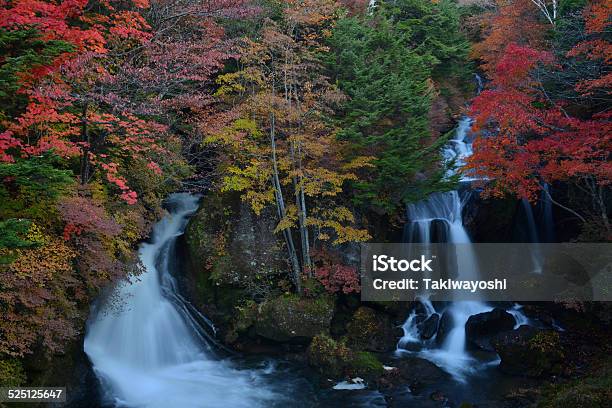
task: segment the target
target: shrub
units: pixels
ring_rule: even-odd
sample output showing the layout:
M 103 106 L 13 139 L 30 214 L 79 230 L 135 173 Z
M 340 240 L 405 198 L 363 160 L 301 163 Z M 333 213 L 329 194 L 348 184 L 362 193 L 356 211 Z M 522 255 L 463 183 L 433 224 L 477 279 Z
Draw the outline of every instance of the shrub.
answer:
M 315 274 L 316 278 L 321 282 L 329 293 L 336 293 L 341 291 L 345 294 L 353 293 L 359 293 L 361 288 L 360 287 L 359 276 L 355 267 L 346 266 L 346 265 L 335 264 L 335 265 L 324 266 L 316 269 Z

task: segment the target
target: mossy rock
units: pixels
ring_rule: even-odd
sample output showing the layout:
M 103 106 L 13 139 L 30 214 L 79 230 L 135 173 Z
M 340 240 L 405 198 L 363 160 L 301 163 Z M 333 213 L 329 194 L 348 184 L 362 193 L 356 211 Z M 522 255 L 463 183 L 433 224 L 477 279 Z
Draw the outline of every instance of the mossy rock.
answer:
M 367 380 L 371 380 L 376 379 L 383 375 L 385 371 L 381 362 L 370 352 L 361 351 L 354 354 L 354 358 L 350 361 L 348 369 L 350 371 L 349 375 L 352 376 L 361 377 Z
M 321 334 L 314 337 L 307 350 L 307 356 L 309 365 L 315 368 L 319 373 L 327 378 L 341 378 L 344 374 L 345 369 L 352 358 L 352 351 L 348 348 L 344 342 L 339 342 L 324 334 Z
M 334 312 L 334 303 L 332 298 L 326 296 L 314 299 L 304 298 L 294 295 L 284 295 L 267 301 L 260 305 L 255 324 L 255 330 L 258 335 L 268 339 L 280 342 L 292 341 L 301 342 L 307 341 L 319 334 L 329 334 L 330 323 Z
M 389 316 L 370 308 L 361 306 L 354 314 L 351 320 L 347 326 L 347 333 L 348 343 L 353 349 L 377 352 L 387 352 L 395 349 L 397 341 Z
M 247 332 L 254 324 L 257 318 L 258 310 L 258 306 L 253 300 L 246 300 L 243 305 L 237 306 L 229 329 L 225 336 L 225 341 L 227 344 L 231 344 L 237 341 L 240 334 Z
M 23 385 L 26 381 L 26 374 L 22 364 L 18 359 L 8 358 L 10 359 L 0 359 L 0 386 L 6 387 L 7 386 L 18 386 Z
M 331 378 L 335 379 L 360 377 L 369 381 L 373 381 L 381 377 L 385 371 L 382 363 L 378 360 L 374 354 L 363 351 L 356 352 L 347 346 L 345 340 L 337 341 L 324 334 L 322 334 L 314 337 L 307 351 L 308 363 L 326 378 Z
M 522 326 L 517 329 L 500 335 L 492 341 L 493 347 L 501 358 L 500 369 L 509 374 L 539 377 L 558 374 L 561 372 L 564 355 L 558 331 L 542 330 L 527 326 Z
M 190 219 L 184 237 L 188 263 L 185 276 L 182 280 L 190 299 L 200 307 L 214 307 L 213 311 L 207 310 L 212 316 L 217 324 L 229 324 L 233 317 L 236 307 L 242 304 L 248 299 L 260 299 L 272 295 L 276 286 L 275 281 L 287 275 L 284 253 L 274 233 L 274 217 L 263 214 L 259 217 L 255 216 L 247 204 L 241 200 L 239 194 L 209 194 L 202 198 L 198 212 Z

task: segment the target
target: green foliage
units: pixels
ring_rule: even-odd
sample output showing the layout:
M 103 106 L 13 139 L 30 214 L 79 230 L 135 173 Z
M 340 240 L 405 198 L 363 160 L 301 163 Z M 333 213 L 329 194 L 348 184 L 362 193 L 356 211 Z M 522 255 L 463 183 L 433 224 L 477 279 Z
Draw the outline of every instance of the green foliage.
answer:
M 342 128 L 337 137 L 349 143 L 348 155 L 365 154 L 376 156 L 376 170 L 363 182 L 354 183 L 358 191 L 357 196 L 360 201 L 391 211 L 406 202 L 416 200 L 433 191 L 448 188 L 444 180 L 445 169 L 437 164 L 440 160 L 439 149 L 446 142 L 447 136 L 432 140 L 428 117 L 435 92 L 434 79 L 452 76 L 466 77 L 468 44 L 458 30 L 460 14 L 455 4 L 447 0 L 436 4 L 413 0 L 404 0 L 391 3 L 382 3 L 372 15 L 344 18 L 339 21 L 329 41 L 333 53 L 328 63 L 339 86 L 349 97 L 338 117 Z
M 376 378 L 384 374 L 384 368 L 381 362 L 370 352 L 361 351 L 356 353 L 352 361 L 352 369 L 356 376 L 357 375 L 362 376 L 367 379 L 370 378 Z
M 562 406 L 577 408 L 602 408 L 612 406 L 612 361 L 609 357 L 604 359 L 602 368 L 594 375 L 590 376 L 564 384 L 557 384 L 549 386 L 545 391 L 544 396 L 537 406 L 539 408 L 554 408 Z
M 3 58 L 0 64 L 0 100 L 4 102 L 0 108 L 0 119 L 6 118 L 8 112 L 12 112 L 16 106 L 24 104 L 27 100 L 17 92 L 21 85 L 21 79 L 24 73 L 30 72 L 34 69 L 44 66 L 61 54 L 73 51 L 74 47 L 66 42 L 53 40 L 47 41 L 40 40 L 40 34 L 34 29 L 12 30 L 0 29 L 0 54 Z
M 0 178 L 3 182 L 0 186 L 0 212 L 4 217 L 27 218 L 36 219 L 49 217 L 49 211 L 56 199 L 67 192 L 70 186 L 74 185 L 74 180 L 70 171 L 57 169 L 59 158 L 50 154 L 36 156 L 25 159 L 20 159 L 13 163 L 0 163 Z
M 17 219 L 9 219 L 5 221 L 0 221 L 0 248 L 7 248 L 11 249 L 18 248 L 27 248 L 36 244 L 28 240 L 25 237 L 30 227 L 31 223 L 29 220 Z
M 23 367 L 20 361 L 16 359 L 2 359 L 0 362 L 0 386 L 6 387 L 7 386 L 18 386 L 23 385 L 26 381 L 26 375 Z
M 10 163 L 0 163 L 0 178 L 3 179 L 9 178 L 11 183 L 18 187 L 21 193 L 33 197 L 52 199 L 56 198 L 66 191 L 67 187 L 73 183 L 72 175 L 70 171 L 57 169 L 55 165 L 58 163 L 58 158 L 50 154 L 46 154 L 42 156 L 36 156 Z
M 434 57 L 432 75 L 434 80 L 442 79 L 448 76 L 463 76 L 470 75 L 473 67 L 468 62 L 468 55 L 470 46 L 467 40 L 460 30 L 460 22 L 461 12 L 455 1 L 445 0 L 434 2 L 419 0 L 402 0 L 390 2 L 384 2 L 380 12 L 388 19 L 397 21 L 396 27 L 401 32 L 409 36 L 407 45 L 420 55 Z
M 12 218 L 4 221 L 0 220 L 0 265 L 11 263 L 15 258 L 14 250 L 20 248 L 29 248 L 38 245 L 39 243 L 26 237 L 32 224 L 29 220 Z

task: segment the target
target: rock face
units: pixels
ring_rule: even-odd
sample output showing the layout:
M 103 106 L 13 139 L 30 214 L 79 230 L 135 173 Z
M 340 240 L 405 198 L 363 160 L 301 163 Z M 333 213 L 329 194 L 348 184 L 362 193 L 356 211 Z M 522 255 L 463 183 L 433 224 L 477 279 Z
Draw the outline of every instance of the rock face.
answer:
M 203 310 L 222 328 L 231 318 L 236 308 L 244 299 L 263 298 L 271 288 L 266 283 L 275 276 L 286 275 L 286 261 L 281 247 L 273 233 L 275 217 L 264 214 L 260 217 L 255 216 L 246 203 L 242 202 L 238 196 L 229 194 L 211 195 L 202 198 L 199 211 L 190 219 L 183 239 L 186 245 L 178 245 L 185 248 L 184 257 L 186 261 L 185 276 L 178 277 L 181 289 L 196 306 Z
M 417 326 L 421 338 L 426 340 L 432 338 L 437 332 L 440 319 L 440 314 L 434 313 L 426 319 L 418 324 Z
M 348 342 L 351 347 L 356 349 L 377 352 L 385 352 L 394 350 L 399 339 L 395 334 L 396 333 L 388 315 L 383 313 L 378 312 L 371 308 L 362 306 L 354 314 L 347 326 L 347 334 Z
M 501 361 L 499 368 L 504 372 L 509 374 L 536 377 L 558 374 L 561 370 L 561 364 L 564 358 L 564 354 L 560 342 L 559 333 L 549 330 L 538 329 L 524 325 L 515 330 L 503 333 L 491 340 L 494 350 L 499 354 Z
M 314 299 L 306 299 L 293 295 L 288 296 L 282 296 L 265 302 L 260 305 L 254 327 L 257 335 L 278 342 L 285 342 L 289 341 L 307 344 L 309 340 L 319 334 L 328 334 L 334 311 L 334 305 L 332 300 L 325 297 Z
M 470 316 L 465 327 L 467 340 L 472 346 L 489 351 L 494 351 L 493 347 L 490 342 L 491 338 L 499 334 L 513 329 L 516 322 L 514 317 L 511 314 L 500 308 L 496 308 L 491 311 Z

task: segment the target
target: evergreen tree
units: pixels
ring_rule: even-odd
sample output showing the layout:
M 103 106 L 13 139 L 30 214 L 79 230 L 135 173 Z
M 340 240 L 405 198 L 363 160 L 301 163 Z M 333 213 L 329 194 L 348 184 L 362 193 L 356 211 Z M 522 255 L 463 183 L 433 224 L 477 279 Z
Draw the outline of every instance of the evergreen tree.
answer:
M 444 178 L 445 166 L 440 166 L 439 150 L 448 138 L 432 138 L 428 116 L 435 91 L 434 80 L 450 75 L 462 77 L 466 75 L 468 43 L 458 31 L 459 11 L 453 2 L 445 1 L 436 4 L 413 0 L 404 0 L 391 3 L 382 2 L 371 14 L 344 18 L 339 21 L 329 41 L 333 51 L 329 64 L 333 75 L 340 87 L 349 97 L 338 117 L 343 129 L 338 137 L 350 143 L 349 155 L 365 154 L 377 157 L 375 170 L 370 172 L 364 182 L 355 183 L 357 197 L 360 201 L 391 213 L 405 202 L 419 199 L 431 192 L 449 187 L 449 181 Z

